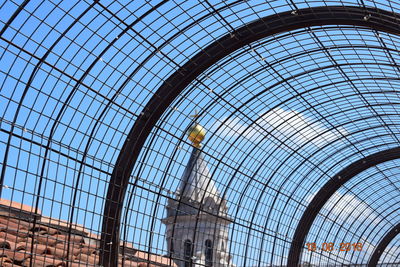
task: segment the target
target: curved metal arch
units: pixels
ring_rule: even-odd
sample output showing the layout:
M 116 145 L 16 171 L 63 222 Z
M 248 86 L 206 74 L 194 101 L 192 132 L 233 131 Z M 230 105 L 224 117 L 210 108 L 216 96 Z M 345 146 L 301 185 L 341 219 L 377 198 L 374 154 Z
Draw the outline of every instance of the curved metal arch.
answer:
M 376 230 L 380 229 L 381 225 L 376 223 L 372 228 L 368 230 L 367 228 L 361 231 L 358 230 L 354 231 L 349 239 L 353 242 L 364 242 L 358 238 L 362 237 L 366 240 L 370 240 L 375 233 Z M 361 216 L 366 210 L 370 206 L 366 206 L 363 208 L 358 210 L 358 215 L 353 217 L 353 213 L 349 213 L 342 218 L 343 220 L 348 222 L 349 219 L 353 219 L 354 222 L 362 220 Z M 382 217 L 381 223 L 382 222 L 390 225 L 392 223 L 383 215 L 387 210 L 381 209 L 383 210 L 375 210 L 377 217 Z M 376 167 L 376 172 L 366 177 L 364 175 L 362 179 L 369 179 L 373 176 L 379 173 L 385 178 L 387 179 L 387 176 L 383 172 L 388 169 L 381 170 L 378 164 Z M 332 240 L 337 240 L 335 239 L 340 237 L 338 236 L 341 230 L 345 231 L 345 236 L 350 233 L 349 229 L 344 229 L 343 224 L 339 226 L 339 230 L 336 230 Z M 346 190 L 346 193 L 352 192 L 353 189 L 358 186 L 363 184 L 363 180 L 348 186 L 344 186 Z M 358 254 L 357 256 L 363 259 L 367 254 L 360 253 L 354 250 L 347 253 L 347 256 L 351 255 L 350 258 Z M 373 191 L 369 194 L 373 195 L 382 190 L 382 187 L 378 188 L 373 187 Z M 391 191 L 386 191 L 387 195 L 388 193 L 393 192 L 399 193 L 399 189 L 395 186 Z M 314 232 L 315 236 L 319 236 L 322 227 L 318 227 L 318 232 Z M 328 233 L 332 232 L 333 223 L 327 232 Z M 391 211 L 391 213 L 395 213 L 400 208 L 398 208 Z M 331 212 L 334 207 L 334 205 L 329 209 L 328 214 Z M 339 201 L 343 199 L 343 195 L 337 200 Z M 393 170 L 398 167 L 392 166 Z M 368 262 L 362 260 L 359 262 Z M 399 201 L 395 201 L 396 203 L 400 203 Z M 324 224 L 327 218 L 325 217 Z M 319 256 L 322 257 L 321 253 Z M 336 223 L 336 220 L 333 221 Z
M 385 249 L 389 244 L 400 232 L 400 223 L 399 223 L 388 232 L 381 240 L 378 245 L 375 249 L 370 258 L 368 265 L 368 267 L 372 267 L 377 266 L 379 260 L 381 256 Z
M 150 229 L 150 235 L 148 243 L 149 249 L 151 246 L 152 240 L 155 222 L 156 220 L 156 207 L 154 207 L 151 213 L 152 217 Z M 238 172 L 240 168 L 239 166 L 235 171 L 235 172 L 229 180 L 227 187 L 222 191 L 222 199 L 226 199 L 225 198 L 227 191 L 231 184 L 235 179 L 235 177 Z M 174 156 L 169 159 L 167 170 L 164 174 L 162 180 L 159 193 L 161 194 L 161 189 L 163 185 L 168 177 L 168 168 L 170 168 L 172 164 Z M 124 224 L 128 223 L 127 209 L 124 214 Z M 255 95 L 259 96 L 267 91 L 272 87 L 276 85 L 276 83 L 261 92 L 261 93 Z M 216 235 L 217 227 L 217 223 L 215 223 L 214 230 L 214 236 Z M 328 85 L 340 84 L 347 81 L 339 81 L 341 82 L 336 82 Z M 372 48 L 389 50 L 388 48 L 384 48 L 376 46 Z M 261 264 L 261 258 L 262 252 L 261 254 L 262 248 L 259 255 L 259 264 Z M 228 88 L 234 88 L 238 82 L 237 81 L 234 85 L 230 85 Z M 341 46 L 335 48 L 339 49 L 348 47 L 352 46 Z M 241 79 L 241 81 L 250 77 L 252 75 L 248 75 Z M 132 199 L 131 195 L 127 203 L 128 207 Z M 228 92 L 229 92 L 229 89 L 219 95 L 222 96 Z M 157 197 L 156 203 L 159 203 L 160 199 L 159 194 Z M 251 97 L 251 98 L 245 102 L 247 103 L 251 101 L 255 98 Z M 315 90 L 322 86 L 318 86 L 318 87 L 310 89 L 310 91 Z M 178 205 L 178 210 L 181 204 L 181 201 L 179 198 Z M 126 235 L 126 227 L 123 236 L 125 241 Z M 210 104 L 203 109 L 206 110 L 213 104 Z M 244 192 L 240 193 L 240 198 L 244 197 Z M 264 67 L 256 71 L 258 72 L 263 70 L 267 67 Z M 172 154 L 175 155 L 178 149 L 176 148 Z M 175 223 L 178 215 L 176 214 L 174 219 L 174 223 Z M 168 110 L 165 116 L 169 116 L 168 115 L 171 111 Z M 182 141 L 184 137 L 180 135 L 179 139 Z M 175 227 L 174 225 L 172 228 L 172 233 L 174 233 Z M 295 96 L 288 99 L 281 103 L 281 104 L 290 99 L 294 98 Z M 317 49 L 315 50 L 311 50 L 311 52 L 316 51 L 322 49 Z M 238 209 L 236 212 L 235 218 L 237 217 Z M 359 48 L 363 48 L 366 46 L 359 46 Z M 287 79 L 291 79 L 295 76 L 292 76 Z M 261 239 L 262 245 L 264 240 L 265 239 Z M 270 64 L 271 65 L 275 65 L 275 62 Z M 290 57 L 286 57 L 284 60 L 288 59 Z M 243 160 L 240 164 L 240 167 L 243 163 Z M 245 104 L 240 105 L 245 107 Z M 261 234 L 263 235 L 266 233 L 264 232 Z M 228 241 L 231 243 L 233 240 Z M 152 138 L 153 140 L 154 136 L 153 134 Z M 246 188 L 247 186 L 250 184 L 246 184 Z M 233 221 L 237 221 L 234 218 Z M 170 259 L 172 260 L 171 254 Z M 330 99 L 326 101 L 331 101 Z M 219 206 L 223 203 L 221 202 Z M 211 175 L 214 176 L 214 173 Z M 232 226 L 235 228 L 235 225 Z M 256 172 L 258 172 L 258 168 L 257 170 Z M 199 211 L 198 213 L 200 213 L 200 209 Z M 197 226 L 197 219 L 196 224 Z M 152 141 L 149 142 L 152 143 Z M 398 50 L 393 50 L 396 51 Z
M 300 259 L 300 255 L 307 235 L 314 220 L 322 208 L 330 198 L 341 186 L 358 174 L 367 169 L 381 163 L 400 158 L 400 147 L 396 147 L 391 149 L 386 150 L 370 155 L 351 164 L 338 173 L 323 186 L 315 196 L 304 212 L 297 226 L 290 249 L 288 257 L 288 262 L 287 266 L 297 266 Z
M 251 230 L 253 230 L 253 221 L 255 217 L 256 213 L 254 212 L 252 218 L 249 222 L 250 222 L 250 224 L 247 235 L 244 261 L 244 265 L 246 266 L 248 249 L 249 245 L 249 239 Z M 245 189 L 240 194 L 240 199 L 238 202 L 240 203 L 245 194 L 246 193 L 251 181 L 253 181 L 253 177 L 249 177 L 252 179 L 246 185 Z M 264 190 L 267 186 L 269 183 L 269 181 L 273 180 L 273 176 L 272 176 L 263 185 L 262 195 L 265 191 Z M 239 207 L 237 207 L 235 216 L 233 217 L 233 221 L 236 221 L 239 210 Z M 253 176 L 259 172 L 261 168 L 261 166 L 259 166 L 255 171 L 253 175 Z M 238 173 L 234 172 L 233 176 L 229 181 L 229 183 L 234 180 L 234 176 Z M 257 210 L 260 203 L 261 202 L 257 202 L 254 211 Z M 252 124 L 248 125 L 247 128 L 248 129 L 256 121 L 252 121 Z M 193 236 L 193 240 L 197 239 L 196 238 L 196 231 Z M 195 228 L 197 228 L 198 219 L 197 219 L 195 224 Z M 224 198 L 226 190 L 226 187 L 223 193 L 223 198 Z M 282 162 L 279 167 L 276 168 L 278 169 L 282 166 L 284 162 Z M 253 98 L 252 96 L 247 102 L 250 102 Z M 234 231 L 235 227 L 235 223 L 232 228 Z M 357 152 L 362 154 L 362 150 Z M 308 160 L 306 159 L 308 158 L 304 157 L 304 161 Z M 198 211 L 198 216 L 200 213 L 200 208 Z M 265 232 L 264 232 L 260 235 L 264 236 Z M 232 244 L 233 240 L 228 241 Z M 261 257 L 261 251 L 260 252 L 259 257 Z M 260 143 L 263 141 L 261 140 L 258 142 Z M 259 265 L 261 262 L 261 260 L 259 260 Z M 362 120 L 366 118 L 363 118 L 359 120 Z M 211 176 L 215 175 L 213 173 Z M 258 94 L 256 95 L 260 95 L 262 94 Z M 292 170 L 291 175 L 293 172 Z M 281 215 L 279 216 L 282 216 L 282 212 Z M 244 104 L 241 105 L 244 106 Z M 318 168 L 318 166 L 315 167 Z M 265 91 L 267 90 L 262 90 Z M 176 215 L 175 218 L 176 220 Z M 262 241 L 263 243 L 263 238 Z
M 395 263 L 399 263 L 400 261 L 400 253 L 396 254 L 398 255 L 396 257 L 391 250 L 389 250 L 388 253 L 385 254 L 385 257 L 381 258 L 383 257 L 379 258 L 384 262 L 386 258 L 392 256 L 393 258 L 393 260 L 390 260 Z M 395 251 L 398 251 L 398 247 L 397 248 L 396 246 Z M 395 239 L 394 239 L 390 242 L 392 243 Z M 394 237 L 397 238 L 397 237 L 399 236 Z M 392 248 L 388 248 L 390 249 Z M 390 253 L 392 254 L 389 254 Z
M 398 15 L 381 9 L 339 6 L 326 6 L 297 10 L 295 15 L 288 11 L 265 17 L 255 21 L 236 30 L 233 35 L 227 34 L 201 51 L 168 78 L 164 82 L 146 105 L 131 129 L 126 139 L 116 162 L 109 184 L 103 215 L 101 246 L 102 253 L 101 262 L 102 266 L 117 266 L 119 245 L 119 231 L 123 202 L 130 176 L 137 159 L 146 140 L 155 125 L 164 112 L 183 90 L 204 71 L 221 59 L 240 48 L 264 37 L 305 27 L 329 25 L 351 25 L 367 27 L 394 34 L 400 35 Z M 369 20 L 364 19 L 365 14 L 370 14 Z

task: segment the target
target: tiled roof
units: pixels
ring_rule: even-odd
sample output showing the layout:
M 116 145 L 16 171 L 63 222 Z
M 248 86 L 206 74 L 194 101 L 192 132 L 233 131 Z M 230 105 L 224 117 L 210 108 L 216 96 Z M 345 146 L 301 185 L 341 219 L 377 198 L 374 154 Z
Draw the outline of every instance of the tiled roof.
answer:
M 0 199 L 0 266 L 30 266 L 31 261 L 33 266 L 68 266 L 72 267 L 85 266 L 95 266 L 99 264 L 99 236 L 88 232 L 83 226 L 73 224 L 63 221 L 41 216 L 40 211 L 36 212 L 32 207 L 13 202 L 6 200 Z M 158 255 L 150 254 L 134 249 L 132 244 L 128 244 L 126 249 L 130 252 L 125 254 L 124 259 L 124 266 L 138 266 L 142 267 L 159 266 L 176 266 L 169 264 L 169 259 Z M 68 241 L 68 232 L 71 227 L 71 235 Z M 119 260 L 120 266 L 122 262 L 122 255 Z M 149 258 L 151 264 L 147 264 Z

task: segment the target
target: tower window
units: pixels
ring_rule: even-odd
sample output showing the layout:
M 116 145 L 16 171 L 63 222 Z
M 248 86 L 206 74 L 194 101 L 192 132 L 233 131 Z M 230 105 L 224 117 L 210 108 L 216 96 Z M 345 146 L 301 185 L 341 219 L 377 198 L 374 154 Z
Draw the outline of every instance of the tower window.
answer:
M 193 253 L 193 245 L 191 240 L 188 239 L 184 241 L 184 258 L 185 262 L 184 266 L 187 267 L 191 267 L 191 260 Z
M 213 259 L 213 242 L 211 240 L 207 239 L 205 242 L 205 265 L 209 267 L 212 267 Z

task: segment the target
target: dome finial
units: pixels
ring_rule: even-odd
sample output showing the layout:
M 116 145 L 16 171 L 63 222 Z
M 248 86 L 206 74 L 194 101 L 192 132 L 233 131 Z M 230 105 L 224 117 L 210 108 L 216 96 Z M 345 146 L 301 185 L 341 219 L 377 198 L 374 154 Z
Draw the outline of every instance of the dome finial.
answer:
M 190 116 L 194 118 L 194 124 L 189 128 L 188 133 L 188 139 L 192 142 L 195 147 L 200 147 L 201 145 L 200 143 L 204 140 L 206 133 L 205 129 L 198 123 L 197 124 L 197 119 L 200 115 L 197 112 L 197 110 L 195 110 L 195 114 Z

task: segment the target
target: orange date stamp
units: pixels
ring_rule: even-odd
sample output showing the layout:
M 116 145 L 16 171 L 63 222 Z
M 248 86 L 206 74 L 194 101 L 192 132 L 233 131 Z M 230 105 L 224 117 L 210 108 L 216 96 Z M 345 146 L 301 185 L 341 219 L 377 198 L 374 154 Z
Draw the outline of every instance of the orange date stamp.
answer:
M 308 251 L 316 251 L 320 250 L 325 251 L 346 251 L 344 252 L 353 251 L 362 251 L 363 247 L 363 243 L 339 243 L 339 246 L 335 246 L 335 243 L 329 242 L 330 243 L 326 242 L 321 244 L 321 247 L 318 247 L 316 243 L 306 243 L 306 244 Z

